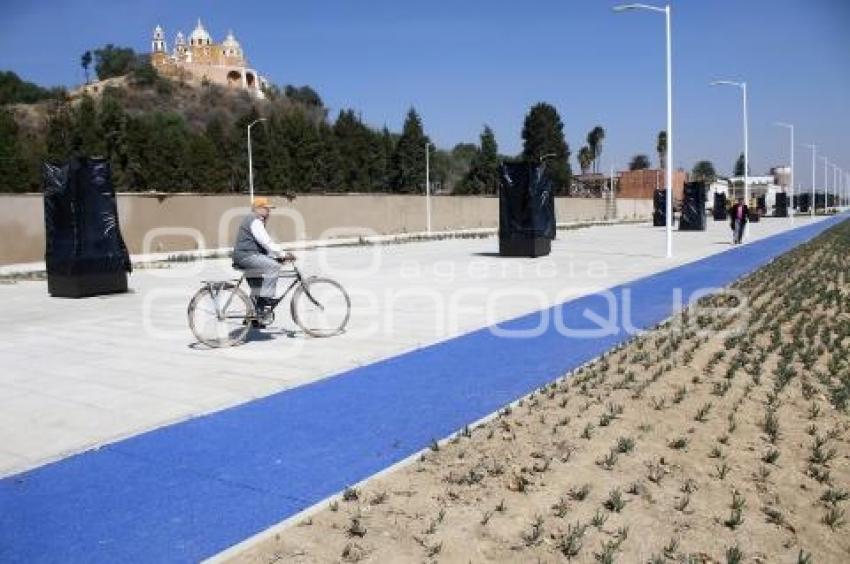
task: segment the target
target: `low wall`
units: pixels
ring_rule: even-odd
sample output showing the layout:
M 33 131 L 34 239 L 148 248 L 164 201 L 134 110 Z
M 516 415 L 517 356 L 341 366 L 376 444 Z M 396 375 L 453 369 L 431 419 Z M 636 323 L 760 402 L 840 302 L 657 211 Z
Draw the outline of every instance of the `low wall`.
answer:
M 212 195 L 182 195 L 160 196 L 137 194 L 118 194 L 118 204 L 121 229 L 131 254 L 227 247 L 232 245 L 232 237 L 237 224 L 248 211 L 246 196 Z M 426 231 L 425 197 L 412 195 L 346 194 L 342 195 L 300 195 L 290 203 L 281 198 L 269 224 L 269 231 L 279 242 L 346 237 L 375 234 L 379 235 Z M 40 261 L 44 259 L 44 236 L 43 203 L 41 194 L 0 195 L 0 265 Z M 498 226 L 498 199 L 493 197 L 467 196 L 432 197 L 432 230 L 443 230 Z M 606 202 L 600 199 L 555 198 L 557 222 L 615 219 L 606 215 Z M 651 212 L 651 200 L 616 200 L 616 218 L 647 218 Z

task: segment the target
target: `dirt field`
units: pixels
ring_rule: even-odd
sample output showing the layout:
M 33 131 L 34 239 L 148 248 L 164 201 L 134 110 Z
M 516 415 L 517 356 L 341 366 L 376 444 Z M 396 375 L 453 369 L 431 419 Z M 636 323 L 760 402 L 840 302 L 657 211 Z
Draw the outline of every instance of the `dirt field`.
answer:
M 251 562 L 582 562 L 850 562 L 850 541 L 845 512 L 850 492 L 850 418 L 846 409 L 850 395 L 850 222 L 846 222 L 733 286 L 733 294 L 713 297 L 588 366 L 503 409 L 496 417 L 429 449 L 415 462 L 346 492 L 319 511 L 243 553 L 237 560 Z

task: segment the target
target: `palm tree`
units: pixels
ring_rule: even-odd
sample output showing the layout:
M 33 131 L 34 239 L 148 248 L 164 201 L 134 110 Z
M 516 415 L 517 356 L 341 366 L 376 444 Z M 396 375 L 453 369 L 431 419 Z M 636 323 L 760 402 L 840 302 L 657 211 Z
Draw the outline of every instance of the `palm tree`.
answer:
M 598 172 L 599 157 L 601 156 L 602 148 L 602 142 L 605 137 L 605 131 L 601 126 L 597 125 L 588 133 L 587 138 L 588 146 L 591 152 L 592 162 L 594 166 L 594 172 Z
M 592 149 L 588 146 L 583 146 L 579 151 L 577 157 L 581 170 L 583 175 L 586 174 L 591 165 L 593 161 L 593 154 Z
M 667 132 L 663 130 L 658 133 L 657 141 L 657 145 L 656 149 L 659 157 L 660 168 L 664 169 L 666 165 L 667 143 Z

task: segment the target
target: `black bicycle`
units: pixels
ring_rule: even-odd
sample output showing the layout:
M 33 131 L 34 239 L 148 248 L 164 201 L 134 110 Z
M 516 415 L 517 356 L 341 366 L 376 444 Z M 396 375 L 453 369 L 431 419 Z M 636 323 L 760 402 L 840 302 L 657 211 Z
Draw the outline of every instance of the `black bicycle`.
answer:
M 247 277 L 244 272 L 240 278 L 221 281 L 203 281 L 201 289 L 193 296 L 188 307 L 188 316 L 190 328 L 198 341 L 210 347 L 230 347 L 244 342 L 252 326 L 258 324 L 264 326 L 274 323 L 274 312 L 278 304 L 294 289 L 290 304 L 290 310 L 293 321 L 311 337 L 329 337 L 343 333 L 350 317 L 351 307 L 350 299 L 344 288 L 336 281 L 321 277 L 304 277 L 293 263 L 290 270 L 282 268 L 281 278 L 292 278 L 292 281 L 283 293 L 274 299 L 272 306 L 262 318 L 258 317 L 256 304 L 241 287 Z

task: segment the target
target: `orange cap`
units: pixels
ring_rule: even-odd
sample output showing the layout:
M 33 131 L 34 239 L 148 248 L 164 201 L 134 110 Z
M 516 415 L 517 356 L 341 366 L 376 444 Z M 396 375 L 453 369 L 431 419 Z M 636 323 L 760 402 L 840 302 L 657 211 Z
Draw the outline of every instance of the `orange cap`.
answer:
M 261 197 L 255 197 L 253 201 L 253 207 L 275 208 L 276 206 L 272 204 L 270 200 L 266 197 L 259 196 Z

